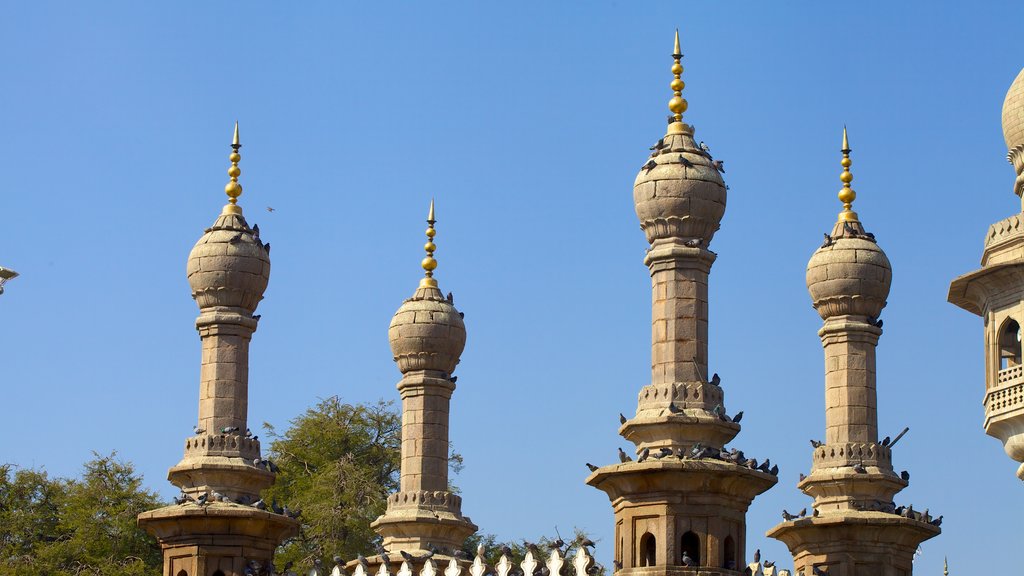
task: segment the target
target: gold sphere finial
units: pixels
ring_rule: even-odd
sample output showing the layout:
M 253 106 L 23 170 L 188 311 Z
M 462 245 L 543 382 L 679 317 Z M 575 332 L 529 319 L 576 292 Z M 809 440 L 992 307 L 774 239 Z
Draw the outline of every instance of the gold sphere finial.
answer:
M 677 28 L 675 34 L 674 50 L 672 56 L 674 60 L 671 70 L 674 77 L 669 86 L 673 92 L 673 96 L 669 102 L 668 107 L 675 117 L 675 122 L 682 122 L 682 115 L 688 109 L 688 104 L 686 100 L 682 98 L 681 93 L 685 86 L 685 82 L 681 80 L 681 75 L 683 71 L 683 67 L 680 62 L 682 55 L 680 47 L 679 33 Z
M 428 227 L 425 233 L 427 237 L 427 241 L 424 246 L 427 256 L 421 261 L 421 266 L 425 272 L 425 276 L 420 282 L 420 287 L 437 287 L 437 282 L 433 277 L 433 271 L 437 266 L 437 261 L 433 256 L 436 246 L 433 241 L 436 231 L 433 225 L 436 223 L 434 207 L 434 200 L 431 198 L 427 219 Z
M 843 209 L 839 215 L 840 221 L 858 221 L 858 216 L 852 209 L 852 203 L 856 198 L 856 193 L 850 185 L 854 177 L 848 168 L 852 165 L 852 161 L 849 156 L 851 150 L 849 146 L 848 136 L 846 127 L 844 124 L 843 133 L 843 142 L 841 151 L 843 156 L 841 163 L 843 170 L 839 178 L 843 184 L 843 188 L 839 191 L 838 196 L 839 200 L 843 203 Z
M 240 160 L 239 150 L 241 147 L 239 136 L 239 126 L 237 120 L 235 123 L 232 144 L 231 143 L 232 152 L 229 157 L 231 165 L 227 171 L 230 179 L 225 188 L 225 192 L 229 198 L 229 203 L 224 207 L 223 214 L 242 214 L 242 209 L 237 204 L 237 199 L 243 192 L 242 186 L 238 182 L 238 178 L 241 172 L 238 163 Z

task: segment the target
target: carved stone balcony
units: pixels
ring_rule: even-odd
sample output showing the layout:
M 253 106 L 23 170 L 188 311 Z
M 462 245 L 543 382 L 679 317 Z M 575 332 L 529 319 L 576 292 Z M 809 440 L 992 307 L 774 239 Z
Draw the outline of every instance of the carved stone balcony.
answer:
M 1024 365 L 1017 365 L 1001 370 L 997 374 L 996 386 L 988 390 L 984 401 L 985 411 L 985 427 L 986 433 L 1002 441 L 1006 452 L 1010 457 L 1018 462 L 1024 462 Z M 1017 471 L 1018 477 L 1024 480 L 1024 464 Z

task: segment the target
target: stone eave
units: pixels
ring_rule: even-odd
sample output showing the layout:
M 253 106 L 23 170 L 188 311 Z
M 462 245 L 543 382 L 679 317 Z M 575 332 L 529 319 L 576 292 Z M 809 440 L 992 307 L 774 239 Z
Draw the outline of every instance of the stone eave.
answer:
M 985 298 L 993 294 L 997 294 L 1002 288 L 1008 285 L 1019 285 L 1024 284 L 1024 261 L 1015 261 L 990 265 L 958 277 L 951 282 L 947 297 L 947 301 L 979 316 L 983 315 L 982 306 Z

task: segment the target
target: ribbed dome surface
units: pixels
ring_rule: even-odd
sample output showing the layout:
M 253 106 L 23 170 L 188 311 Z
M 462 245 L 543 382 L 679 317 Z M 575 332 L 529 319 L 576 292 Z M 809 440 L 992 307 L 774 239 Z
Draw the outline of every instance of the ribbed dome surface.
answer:
M 466 341 L 466 333 L 463 319 L 453 304 L 446 299 L 438 288 L 420 286 L 413 297 L 405 301 L 393 317 L 389 327 L 389 339 L 394 358 L 401 372 L 405 373 L 412 370 L 436 370 L 451 374 L 458 363 Z
M 217 306 L 241 308 L 251 313 L 255 310 L 268 285 L 270 270 L 269 255 L 262 242 L 240 214 L 220 214 L 214 223 L 197 242 L 190 254 L 187 265 L 187 273 L 193 297 L 201 309 Z
M 1002 125 L 1005 143 L 1009 151 L 1024 144 L 1024 70 L 1021 70 L 1011 85 L 1006 95 L 1002 110 Z
M 859 222 L 839 222 L 831 235 L 831 240 L 814 252 L 807 266 L 806 281 L 813 305 L 823 319 L 841 315 L 854 315 L 878 317 L 885 305 L 891 284 L 891 266 L 884 252 L 871 237 L 867 235 Z

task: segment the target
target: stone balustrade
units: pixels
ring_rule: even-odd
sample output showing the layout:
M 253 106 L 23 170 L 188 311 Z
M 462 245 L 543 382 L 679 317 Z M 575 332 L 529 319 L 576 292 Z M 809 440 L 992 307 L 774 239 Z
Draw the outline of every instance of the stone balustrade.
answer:
M 461 511 L 461 496 L 452 493 L 447 491 L 401 491 L 389 495 L 387 499 L 388 508 L 417 507 L 422 505 L 442 508 L 453 511 Z
M 260 455 L 260 443 L 256 439 L 237 434 L 204 434 L 187 438 L 184 451 L 185 460 L 207 456 L 241 457 L 248 460 L 252 460 Z
M 987 418 L 992 418 L 1024 407 L 1024 365 L 1017 365 L 999 371 L 997 377 L 997 385 L 987 392 L 984 403 Z
M 860 462 L 867 466 L 875 466 L 891 469 L 891 449 L 876 443 L 841 443 L 837 444 L 827 444 L 815 449 L 813 455 L 813 469 L 849 466 L 851 462 L 855 463 Z

